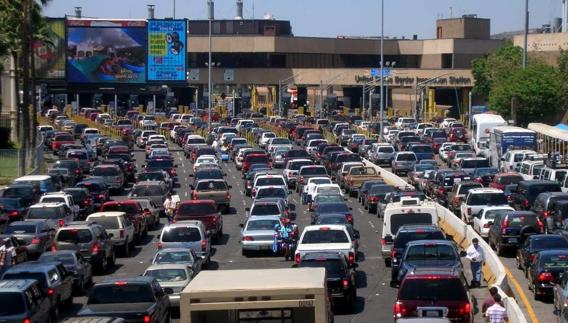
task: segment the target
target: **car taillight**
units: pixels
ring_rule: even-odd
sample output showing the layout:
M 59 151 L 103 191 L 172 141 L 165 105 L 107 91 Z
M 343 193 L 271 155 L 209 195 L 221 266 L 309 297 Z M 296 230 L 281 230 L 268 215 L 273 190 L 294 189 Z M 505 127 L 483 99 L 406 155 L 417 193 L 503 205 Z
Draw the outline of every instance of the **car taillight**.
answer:
M 508 228 L 509 220 L 508 216 L 506 216 L 503 222 L 502 227 L 502 233 L 504 236 L 507 232 L 506 228 L 507 229 Z
M 391 251 L 390 255 L 391 257 L 391 259 L 395 259 L 397 256 L 397 250 L 393 248 Z
M 400 318 L 406 316 L 407 312 L 407 309 L 403 303 L 399 301 L 397 301 L 394 306 L 394 314 L 395 318 Z
M 90 199 L 87 198 L 83 200 L 83 203 L 86 205 L 90 204 Z
M 348 255 L 348 262 L 351 264 L 355 263 L 355 254 L 353 252 L 349 252 Z
M 206 240 L 202 240 L 201 243 L 201 249 L 202 251 L 206 251 L 207 249 L 208 241 Z
M 454 204 L 460 204 L 461 202 L 461 198 L 457 196 L 453 199 Z
M 530 261 L 533 262 L 536 258 L 537 255 L 535 254 L 531 254 L 530 257 Z
M 529 203 L 528 199 L 525 199 L 523 202 L 524 207 L 527 208 L 529 207 Z
M 347 222 L 351 223 L 352 225 L 353 221 L 353 216 L 351 214 L 347 214 L 346 217 Z
M 538 217 L 537 219 L 537 223 L 538 229 L 540 233 L 544 233 L 544 225 L 540 219 Z
M 143 318 L 143 322 L 146 323 L 150 323 L 151 321 L 151 316 L 149 315 L 145 315 Z
M 81 170 L 79 169 L 77 169 L 75 170 L 76 174 L 80 174 Z
M 131 163 L 129 166 L 128 164 L 128 170 L 131 171 L 132 171 L 134 167 L 133 166 Z
M 55 290 L 50 288 L 47 290 L 47 294 L 50 295 L 50 296 L 55 294 Z
M 507 196 L 507 201 L 510 202 L 514 201 L 513 200 L 513 199 L 512 195 L 507 195 L 506 198 Z
M 65 225 L 65 221 L 63 219 L 59 219 L 58 221 L 58 225 L 59 227 L 63 227 Z
M 471 310 L 471 304 L 468 302 L 459 307 L 458 312 L 459 315 L 466 315 L 470 314 Z
M 378 198 L 379 197 L 373 196 L 369 198 L 369 202 L 378 202 Z
M 21 322 L 26 323 L 31 323 L 31 320 L 28 318 L 26 318 Z
M 91 248 L 91 253 L 93 254 L 97 254 L 99 252 L 100 248 L 99 244 L 98 243 L 94 243 Z
M 120 229 L 119 234 L 119 236 L 122 240 L 125 236 L 125 232 L 124 229 Z
M 542 272 L 538 277 L 538 281 L 546 283 L 551 282 L 554 280 L 552 273 L 548 272 Z
M 444 187 L 440 187 L 438 190 L 438 194 L 441 195 L 445 194 L 445 189 Z
M 192 198 L 193 200 L 197 200 L 197 194 L 194 190 L 192 193 Z
M 13 211 L 9 213 L 10 218 L 11 217 L 15 217 L 19 215 L 19 212 L 17 211 Z
M 163 245 L 162 242 L 157 242 L 156 246 L 158 250 L 159 249 L 162 249 Z
M 250 236 L 245 236 L 241 239 L 244 241 L 254 241 L 254 237 Z
M 56 252 L 57 250 L 58 249 L 56 244 L 54 243 L 56 242 L 52 243 L 50 250 L 52 252 Z
M 345 289 L 349 288 L 350 282 L 348 279 L 343 279 L 342 281 L 342 285 L 344 289 Z
M 299 180 L 300 184 L 304 184 L 304 176 L 300 176 Z
M 298 264 L 299 264 L 301 260 L 301 256 L 300 253 L 296 253 L 294 259 L 295 263 Z
M 103 194 L 99 194 L 98 197 L 100 199 L 104 199 L 105 197 L 105 195 Z
M 32 244 L 38 244 L 42 241 L 37 237 L 33 237 L 35 238 L 32 238 L 31 243 Z
M 231 196 L 230 192 L 227 192 L 226 194 L 226 198 L 227 200 L 231 200 Z
M 483 226 L 483 228 L 489 228 L 492 226 L 488 223 L 485 223 Z

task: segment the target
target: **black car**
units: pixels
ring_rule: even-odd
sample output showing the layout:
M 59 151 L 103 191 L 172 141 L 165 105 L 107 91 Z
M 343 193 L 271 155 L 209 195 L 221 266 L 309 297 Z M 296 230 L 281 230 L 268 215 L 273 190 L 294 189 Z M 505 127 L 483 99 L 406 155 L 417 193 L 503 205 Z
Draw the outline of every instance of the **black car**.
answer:
M 65 168 L 69 170 L 70 182 L 70 183 L 74 183 L 78 180 L 83 176 L 83 172 L 79 162 L 75 160 L 70 159 L 62 160 L 60 159 L 55 162 L 53 167 L 56 168 Z
M 304 255 L 297 267 L 326 268 L 327 284 L 328 291 L 333 300 L 334 306 L 336 301 L 342 303 L 351 310 L 355 310 L 356 300 L 356 264 L 349 264 L 344 255 L 340 253 L 330 252 L 315 252 Z
M 363 200 L 371 187 L 377 184 L 384 184 L 384 181 L 380 180 L 369 180 L 371 181 L 367 181 L 363 182 L 359 191 L 358 198 L 358 202 L 363 203 Z
M 9 186 L 2 192 L 2 198 L 19 198 L 24 207 L 27 207 L 38 202 L 41 194 L 38 187 L 34 185 L 28 184 L 21 184 L 17 183 Z
M 26 221 L 15 221 L 9 224 L 7 228 L 5 229 L 4 234 L 13 236 L 14 237 L 25 245 L 28 258 L 36 259 L 41 253 L 50 248 L 53 241 L 53 230 L 51 230 L 46 220 L 28 220 Z
M 539 194 L 538 194 L 531 208 L 531 210 L 537 214 L 541 220 L 546 226 L 547 231 L 552 231 L 554 228 L 554 223 L 555 217 L 553 216 L 555 212 L 554 209 L 558 206 L 556 202 L 561 201 L 568 201 L 568 193 L 562 192 L 544 192 Z
M 492 181 L 495 175 L 499 172 L 497 168 L 487 167 L 479 167 L 481 168 L 477 168 L 473 171 L 472 176 L 473 180 L 480 183 L 484 186 L 487 187 Z
M 3 215 L 7 215 L 10 222 L 21 220 L 27 212 L 27 207 L 25 207 L 23 202 L 21 198 L 13 197 L 2 197 L 0 200 L 0 211 Z
M 378 203 L 384 200 L 387 194 L 394 192 L 396 188 L 390 185 L 386 184 L 380 184 L 378 185 L 373 185 L 368 192 L 366 197 L 363 201 L 364 208 L 368 210 L 369 213 L 376 213 L 378 209 Z
M 352 225 L 354 221 L 352 213 L 352 208 L 348 206 L 348 204 L 344 202 L 333 202 L 331 203 L 322 203 L 317 205 L 314 211 L 311 215 L 311 222 L 312 224 L 316 223 L 321 215 L 328 214 L 344 214 L 347 221 Z
M 537 253 L 528 270 L 527 277 L 529 281 L 529 287 L 534 293 L 535 300 L 539 299 L 543 296 L 552 296 L 555 283 L 559 281 L 561 276 L 565 273 L 568 268 L 568 250 L 545 250 Z
M 124 171 L 126 179 L 130 182 L 134 182 L 136 178 L 135 177 L 137 171 L 136 167 L 135 160 L 130 154 L 118 153 L 110 153 L 112 154 L 107 154 L 106 158 L 109 159 L 118 159 L 122 160 L 123 164 L 122 170 Z
M 96 178 L 92 177 L 78 183 L 77 183 L 75 187 L 84 188 L 88 189 L 93 201 L 93 206 L 96 208 L 100 207 L 105 201 L 107 201 L 110 195 L 109 188 L 106 184 L 103 178 Z
M 544 233 L 544 226 L 535 213 L 530 211 L 513 211 L 500 214 L 497 214 L 489 231 L 488 236 L 488 244 L 497 251 L 498 255 L 502 255 L 504 250 L 507 248 L 516 248 L 522 245 L 528 236 L 541 233 Z
M 403 225 L 398 230 L 394 238 L 393 245 L 391 252 L 391 282 L 396 282 L 398 275 L 400 260 L 406 247 L 407 243 L 419 240 L 444 240 L 446 237 L 442 230 L 438 227 L 434 225 Z
M 536 257 L 537 253 L 544 250 L 557 249 L 563 249 L 568 250 L 568 239 L 560 235 L 554 234 L 538 234 L 529 236 L 524 242 L 522 246 L 517 251 L 516 261 L 518 268 L 523 270 L 526 274 L 531 263 Z
M 542 180 L 529 180 L 527 181 L 522 181 L 518 183 L 516 191 L 512 195 L 512 205 L 515 209 L 520 210 L 530 210 L 537 197 L 540 193 L 547 192 L 561 192 L 561 186 L 558 182 L 554 181 Z
M 95 284 L 89 291 L 87 303 L 78 314 L 78 316 L 109 316 L 122 318 L 129 322 L 136 322 L 145 323 L 149 322 L 162 323 L 169 321 L 170 317 L 170 303 L 168 295 L 164 292 L 155 278 L 151 277 L 139 276 L 140 277 L 108 279 L 100 283 Z
M 94 211 L 93 199 L 88 189 L 83 187 L 72 187 L 70 188 L 66 188 L 62 191 L 67 194 L 71 195 L 75 204 L 79 205 L 80 209 L 79 215 L 86 216 Z

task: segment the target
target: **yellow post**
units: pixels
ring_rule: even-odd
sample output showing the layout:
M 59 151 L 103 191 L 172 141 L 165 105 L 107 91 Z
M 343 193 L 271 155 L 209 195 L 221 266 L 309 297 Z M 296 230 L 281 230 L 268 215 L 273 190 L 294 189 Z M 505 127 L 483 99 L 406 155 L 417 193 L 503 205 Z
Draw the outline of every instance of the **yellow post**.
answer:
M 300 107 L 298 107 L 298 113 L 299 115 L 303 115 L 304 113 L 304 107 L 302 106 Z
M 435 90 L 434 88 L 428 88 L 428 94 L 427 92 L 428 98 L 428 118 L 426 119 L 431 120 L 436 114 L 436 103 L 435 99 L 436 95 Z
M 349 114 L 349 107 L 344 107 L 343 110 L 343 115 L 348 116 Z

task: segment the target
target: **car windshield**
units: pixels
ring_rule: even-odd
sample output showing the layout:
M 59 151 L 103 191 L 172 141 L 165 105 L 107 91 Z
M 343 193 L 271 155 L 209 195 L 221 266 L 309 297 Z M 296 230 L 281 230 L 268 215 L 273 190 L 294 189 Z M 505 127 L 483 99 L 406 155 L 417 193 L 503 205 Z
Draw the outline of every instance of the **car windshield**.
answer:
M 201 235 L 199 229 L 194 227 L 172 227 L 164 229 L 161 238 L 162 242 L 193 242 L 201 240 Z
M 0 317 L 6 317 L 14 315 L 21 314 L 25 312 L 25 306 L 24 301 L 23 294 L 18 292 L 0 292 Z
M 263 178 L 258 178 L 256 182 L 256 186 L 285 186 L 286 184 L 283 178 L 281 177 L 267 177 Z
M 148 276 L 153 277 L 159 282 L 176 282 L 183 281 L 187 280 L 187 275 L 185 270 L 177 268 L 167 269 L 163 269 L 147 270 L 144 274 L 144 276 Z
M 270 230 L 274 230 L 275 226 L 280 223 L 278 220 L 256 220 L 252 221 L 249 221 L 246 228 L 247 231 L 251 231 Z
M 431 164 L 417 164 L 419 165 L 415 165 L 415 172 L 423 172 L 427 170 L 431 170 L 435 168 L 435 166 Z
M 350 242 L 349 238 L 346 233 L 342 230 L 333 230 L 323 227 L 318 230 L 312 230 L 306 231 L 304 235 L 301 244 L 314 244 L 337 243 L 348 243 Z
M 310 175 L 327 175 L 327 172 L 325 168 L 323 167 L 303 167 L 300 172 L 301 177 L 302 176 Z
M 48 262 L 60 262 L 65 265 L 74 265 L 75 263 L 75 259 L 73 255 L 68 253 L 44 253 L 40 256 L 39 260 L 41 261 Z
M 164 194 L 163 190 L 162 190 L 161 186 L 153 185 L 136 185 L 131 191 L 131 195 L 135 197 L 144 196 L 163 196 Z
M 447 245 L 433 244 L 426 244 L 422 245 L 418 245 L 414 246 L 408 248 L 406 255 L 406 260 L 410 261 L 429 260 L 439 260 L 443 261 L 452 260 L 457 260 L 457 255 L 453 247 Z
M 257 216 L 274 215 L 278 215 L 280 214 L 280 210 L 277 204 L 272 204 L 258 203 L 260 204 L 255 204 L 252 208 L 250 212 L 250 215 Z
M 399 154 L 396 159 L 398 161 L 416 161 L 417 159 L 415 154 Z
M 287 191 L 281 188 L 266 188 L 262 189 L 259 189 L 256 195 L 256 199 L 267 198 L 281 198 L 286 199 L 287 197 Z
M 214 203 L 185 203 L 180 205 L 177 211 L 177 216 L 207 216 L 216 213 L 216 207 Z
M 563 270 L 568 269 L 568 255 L 563 254 L 561 255 L 543 255 L 540 260 L 541 263 L 544 269 L 561 269 Z
M 391 233 L 397 233 L 400 226 L 408 224 L 432 224 L 432 215 L 428 213 L 404 213 L 400 214 L 393 214 L 390 219 L 391 225 Z
M 435 276 L 422 279 L 408 279 L 404 281 L 399 291 L 399 299 L 402 301 L 414 300 L 419 301 L 461 301 L 468 300 L 467 292 L 460 279 L 446 279 Z
M 93 217 L 89 217 L 88 220 L 89 223 L 96 223 L 102 226 L 107 230 L 118 229 L 120 228 L 119 223 L 119 218 L 114 216 L 97 216 Z
M 10 224 L 6 229 L 3 234 L 35 234 L 37 226 L 32 224 Z
M 153 264 L 175 263 L 185 263 L 192 262 L 193 260 L 189 251 L 167 251 L 159 252 L 154 259 Z
M 57 219 L 61 218 L 65 215 L 64 214 L 60 214 L 59 209 L 61 208 L 57 207 L 41 207 L 37 208 L 31 208 L 29 209 L 27 218 L 30 219 Z
M 199 191 L 224 191 L 228 190 L 226 183 L 223 181 L 202 181 L 197 184 L 196 190 Z
M 150 285 L 146 283 L 141 284 L 139 283 L 118 282 L 114 284 L 101 284 L 92 288 L 88 298 L 88 304 L 113 304 L 136 303 L 155 303 L 154 294 Z
M 309 261 L 302 260 L 299 267 L 318 268 L 325 268 L 327 276 L 332 278 L 339 277 L 345 277 L 345 269 L 343 265 L 340 260 L 336 259 L 331 259 L 321 258 L 323 259 L 307 260 Z
M 474 206 L 485 205 L 505 205 L 508 203 L 506 197 L 504 193 L 483 193 L 479 194 L 470 194 L 466 204 Z
M 59 242 L 80 243 L 89 243 L 92 239 L 92 235 L 90 231 L 86 229 L 65 229 L 63 230 L 59 230 L 57 234 L 56 240 Z

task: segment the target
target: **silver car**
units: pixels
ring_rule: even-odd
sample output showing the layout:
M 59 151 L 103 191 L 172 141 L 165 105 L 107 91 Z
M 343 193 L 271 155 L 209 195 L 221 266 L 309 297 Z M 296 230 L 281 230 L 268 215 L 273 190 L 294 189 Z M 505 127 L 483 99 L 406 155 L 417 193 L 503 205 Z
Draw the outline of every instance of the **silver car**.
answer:
M 250 216 L 245 224 L 241 224 L 241 238 L 240 240 L 242 253 L 245 257 L 252 251 L 271 251 L 274 242 L 275 228 L 276 225 L 281 223 L 279 216 Z
M 183 264 L 189 268 L 192 272 L 194 277 L 200 272 L 202 268 L 202 259 L 196 255 L 196 254 L 192 249 L 182 248 L 166 248 L 158 251 L 155 255 L 152 261 L 152 265 L 165 264 Z
M 124 188 L 125 182 L 124 174 L 120 167 L 116 165 L 100 165 L 93 168 L 92 174 L 103 179 L 106 185 L 111 189 L 121 192 Z
M 170 224 L 164 227 L 160 235 L 158 243 L 158 249 L 175 248 L 185 248 L 192 249 L 203 260 L 205 267 L 210 263 L 211 253 L 211 244 L 210 237 L 207 235 L 205 226 L 202 221 L 191 221 L 179 221 L 173 224 Z
M 194 275 L 189 268 L 184 264 L 160 264 L 149 266 L 144 272 L 143 276 L 154 277 L 159 283 L 162 289 L 169 297 L 171 307 L 180 307 L 180 292 L 188 285 Z
M 378 165 L 390 165 L 394 157 L 396 152 L 393 146 L 381 144 L 377 144 L 377 145 L 373 147 L 370 156 L 371 161 Z

